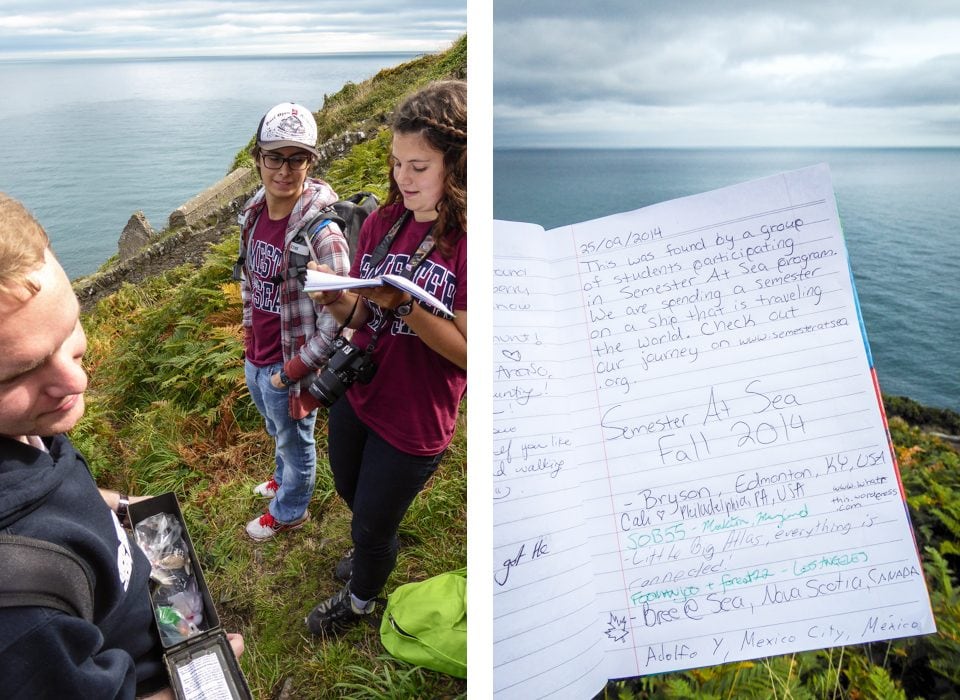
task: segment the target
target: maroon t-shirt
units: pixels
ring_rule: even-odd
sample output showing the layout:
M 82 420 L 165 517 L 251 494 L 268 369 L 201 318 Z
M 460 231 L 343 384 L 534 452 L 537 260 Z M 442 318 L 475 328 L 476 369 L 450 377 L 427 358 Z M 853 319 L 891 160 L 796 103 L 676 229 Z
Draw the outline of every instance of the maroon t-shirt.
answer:
M 359 418 L 392 446 L 406 453 L 426 456 L 437 454 L 445 449 L 454 434 L 459 405 L 466 389 L 466 372 L 427 346 L 403 321 L 392 314 L 385 316 L 376 304 L 368 303 L 370 314 L 369 322 L 354 332 L 353 343 L 366 348 L 375 329 L 389 319 L 376 344 L 373 354 L 379 368 L 370 384 L 354 383 L 346 394 Z M 371 254 L 403 210 L 402 204 L 395 204 L 377 211 L 366 219 L 360 233 L 351 277 L 368 278 L 387 273 L 399 274 L 419 245 L 432 222 L 417 222 L 411 217 L 399 232 L 388 253 L 375 270 L 370 270 Z M 428 291 L 456 312 L 467 309 L 467 242 L 464 234 L 445 257 L 435 248 L 417 270 L 412 281 Z
M 283 361 L 281 345 L 280 296 L 281 284 L 275 279 L 282 266 L 284 240 L 289 217 L 274 221 L 270 220 L 265 208 L 256 223 L 247 253 L 246 266 L 250 284 L 252 305 L 252 332 L 246 350 L 246 357 L 254 365 L 262 367 Z

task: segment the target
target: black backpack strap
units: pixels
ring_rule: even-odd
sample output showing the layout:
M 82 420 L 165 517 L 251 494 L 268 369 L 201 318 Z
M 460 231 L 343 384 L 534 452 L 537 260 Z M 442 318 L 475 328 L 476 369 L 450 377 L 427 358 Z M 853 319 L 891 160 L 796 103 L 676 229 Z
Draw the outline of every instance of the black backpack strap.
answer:
M 28 537 L 0 534 L 0 607 L 38 606 L 56 609 L 92 622 L 94 609 L 94 590 L 87 570 L 80 558 L 68 550 L 53 543 Z
M 362 191 L 354 194 L 348 198 L 339 200 L 332 205 L 337 212 L 345 221 L 350 222 L 358 208 L 361 213 L 361 220 L 371 213 L 379 206 L 379 202 L 376 196 L 370 192 Z
M 303 280 L 307 269 L 307 263 L 312 259 L 318 263 L 312 245 L 313 237 L 325 226 L 332 222 L 338 225 L 341 231 L 345 231 L 345 222 L 339 215 L 332 205 L 322 208 L 305 226 L 300 228 L 299 237 L 290 243 L 288 253 L 288 267 L 286 271 L 275 276 L 274 281 L 279 284 L 286 279 L 296 279 Z
M 342 233 L 346 233 L 347 219 L 342 215 L 337 207 L 338 202 L 321 209 L 311 220 L 307 225 L 301 228 L 303 239 L 309 241 L 325 224 L 325 222 L 332 222 L 337 224 Z
M 324 208 L 300 230 L 306 234 L 302 236 L 306 244 L 307 251 L 297 249 L 298 255 L 308 251 L 313 256 L 307 233 L 311 236 L 319 229 L 318 224 L 331 221 L 337 224 L 347 241 L 351 264 L 360 228 L 365 218 L 379 206 L 379 201 L 375 194 L 365 191 L 361 191 Z M 245 240 L 242 236 L 243 221 L 241 221 L 241 238 L 239 255 L 233 266 L 232 279 L 236 281 L 241 280 L 245 257 Z M 306 268 L 306 262 L 298 258 L 285 273 L 277 274 L 277 281 L 302 276 Z M 243 216 L 250 216 L 248 211 Z
M 350 198 L 338 200 L 333 206 L 346 224 L 341 229 L 347 241 L 351 265 L 357 246 L 359 232 L 365 219 L 379 206 L 379 201 L 373 193 L 364 191 L 353 194 Z
M 243 277 L 243 269 L 245 264 L 246 250 L 246 237 L 244 233 L 244 225 L 251 212 L 245 210 L 238 219 L 240 229 L 239 254 L 237 259 L 234 263 L 231 276 L 234 281 L 241 281 Z M 246 233 L 248 234 L 252 233 L 252 228 Z

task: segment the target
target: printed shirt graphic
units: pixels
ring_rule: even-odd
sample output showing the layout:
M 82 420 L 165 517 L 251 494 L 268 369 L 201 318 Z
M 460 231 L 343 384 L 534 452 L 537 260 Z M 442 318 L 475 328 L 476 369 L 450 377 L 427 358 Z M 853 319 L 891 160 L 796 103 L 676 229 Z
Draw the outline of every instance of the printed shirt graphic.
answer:
M 466 372 L 431 349 L 399 317 L 386 313 L 374 304 L 367 303 L 370 316 L 367 323 L 354 333 L 353 342 L 361 348 L 367 347 L 375 330 L 385 324 L 374 347 L 373 357 L 379 367 L 372 381 L 366 385 L 355 382 L 347 392 L 347 397 L 360 419 L 395 448 L 407 453 L 424 456 L 437 454 L 445 449 L 453 435 L 459 404 L 466 387 Z M 371 269 L 371 253 L 403 210 L 401 205 L 390 205 L 367 218 L 361 232 L 351 277 L 366 278 L 386 273 L 401 274 L 430 227 L 430 222 L 408 221 L 398 234 L 386 257 L 375 269 Z M 467 309 L 467 243 L 464 235 L 444 257 L 435 248 L 414 274 L 413 281 L 456 312 Z
M 283 247 L 288 217 L 276 221 L 270 220 L 265 209 L 257 222 L 248 248 L 246 265 L 251 289 L 253 342 L 247 357 L 255 365 L 263 367 L 282 361 L 281 338 L 280 300 L 281 284 L 277 279 L 283 265 Z
M 411 279 L 414 283 L 440 300 L 448 308 L 452 309 L 457 287 L 457 279 L 455 274 L 439 262 L 428 258 L 417 269 Z M 391 254 L 390 252 L 377 268 L 376 272 L 370 272 L 371 255 L 364 255 L 361 266 L 362 277 L 375 277 L 385 274 L 392 274 L 406 276 L 406 267 L 412 255 L 405 253 Z M 387 330 L 381 330 L 381 335 L 388 333 L 392 335 L 416 335 L 402 319 L 391 314 L 392 322 Z M 367 324 L 372 332 L 384 325 L 385 316 L 383 309 L 374 304 L 369 304 L 371 316 Z M 437 313 L 428 306 L 423 306 L 433 313 Z
M 124 591 L 127 591 L 133 571 L 133 557 L 130 547 L 130 540 L 114 512 L 113 517 L 114 525 L 116 529 L 118 542 L 117 559 L 118 574 Z

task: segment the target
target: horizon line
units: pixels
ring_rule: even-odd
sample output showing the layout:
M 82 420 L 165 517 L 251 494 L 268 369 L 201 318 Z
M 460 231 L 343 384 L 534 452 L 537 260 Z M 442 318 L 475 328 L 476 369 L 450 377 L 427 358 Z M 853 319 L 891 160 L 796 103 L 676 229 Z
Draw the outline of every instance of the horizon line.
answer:
M 343 58 L 375 56 L 416 56 L 434 53 L 439 53 L 443 49 L 433 49 L 429 50 L 369 50 L 317 52 L 275 53 L 256 52 L 231 54 L 227 53 L 207 54 L 135 55 L 52 55 L 30 56 L 0 56 L 0 64 L 45 63 L 74 61 L 81 62 L 115 62 L 201 60 L 218 60 L 261 59 L 265 58 L 280 59 L 315 58 L 339 57 Z
M 645 145 L 615 146 L 589 145 L 567 145 L 561 144 L 541 145 L 494 145 L 493 151 L 524 150 L 596 150 L 613 151 L 636 150 L 708 150 L 731 149 L 744 150 L 751 149 L 755 150 L 770 149 L 793 149 L 802 150 L 825 149 L 850 150 L 885 149 L 891 150 L 896 149 L 906 150 L 927 149 L 960 149 L 960 144 L 894 145 L 890 144 L 868 145 L 749 145 L 736 144 L 716 145 L 659 145 L 655 146 Z

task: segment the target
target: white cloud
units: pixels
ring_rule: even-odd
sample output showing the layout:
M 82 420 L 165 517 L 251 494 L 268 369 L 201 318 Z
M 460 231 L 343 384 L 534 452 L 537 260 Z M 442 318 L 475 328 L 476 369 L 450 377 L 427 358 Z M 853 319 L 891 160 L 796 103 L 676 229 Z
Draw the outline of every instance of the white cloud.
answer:
M 951 129 L 960 111 L 960 6 L 938 0 L 912 3 L 908 13 L 901 4 L 883 0 L 835 3 L 818 0 L 795 4 L 759 2 L 595 3 L 589 17 L 579 3 L 530 0 L 520 3 L 498 1 L 495 6 L 494 89 L 495 144 L 611 145 L 628 141 L 633 145 L 960 145 L 960 132 Z
M 424 0 L 408 3 L 360 0 L 346 4 L 329 0 L 278 2 L 207 1 L 173 0 L 162 4 L 97 0 L 79 7 L 71 3 L 44 3 L 8 2 L 0 19 L 0 60 L 17 60 L 41 58 L 122 57 L 369 52 L 425 52 L 443 49 L 466 31 L 466 1 Z

